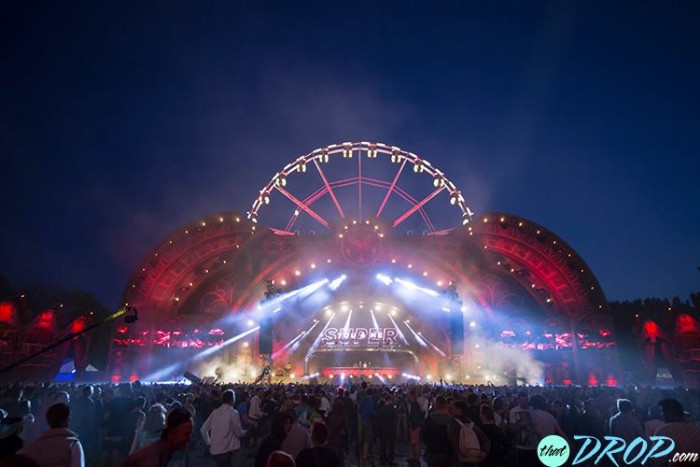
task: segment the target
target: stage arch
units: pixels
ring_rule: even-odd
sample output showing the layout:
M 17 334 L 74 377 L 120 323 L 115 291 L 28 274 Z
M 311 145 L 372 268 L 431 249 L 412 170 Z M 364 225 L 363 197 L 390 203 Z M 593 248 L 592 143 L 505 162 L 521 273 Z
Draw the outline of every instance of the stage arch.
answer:
M 205 216 L 181 227 L 161 242 L 136 269 L 125 287 L 122 303 L 139 309 L 139 323 L 117 327 L 110 354 L 110 367 L 115 379 L 168 379 L 193 369 L 207 376 L 219 365 L 228 368 L 230 378 L 252 378 L 263 363 L 258 360 L 261 334 L 271 333 L 275 372 L 281 367 L 283 375 L 334 374 L 357 363 L 345 357 L 355 352 L 375 352 L 384 368 L 396 367 L 385 355 L 411 353 L 419 362 L 414 377 L 452 379 L 456 381 L 504 381 L 520 375 L 519 365 L 540 372 L 544 383 L 615 382 L 617 377 L 615 342 L 604 293 L 590 268 L 571 246 L 547 228 L 519 216 L 500 212 L 473 213 L 461 191 L 435 165 L 413 153 L 378 143 L 346 143 L 318 149 L 282 167 L 260 191 L 248 213 L 228 212 Z M 335 355 L 337 365 L 308 369 L 309 354 Z M 505 356 L 496 368 L 486 352 Z M 318 186 L 295 179 L 312 174 Z M 405 339 L 385 339 L 395 328 Z M 329 329 L 336 329 L 337 338 L 329 348 Z M 286 201 L 289 205 L 275 217 L 275 206 Z M 386 164 L 376 174 L 370 173 L 374 163 Z M 352 171 L 343 178 L 333 168 Z

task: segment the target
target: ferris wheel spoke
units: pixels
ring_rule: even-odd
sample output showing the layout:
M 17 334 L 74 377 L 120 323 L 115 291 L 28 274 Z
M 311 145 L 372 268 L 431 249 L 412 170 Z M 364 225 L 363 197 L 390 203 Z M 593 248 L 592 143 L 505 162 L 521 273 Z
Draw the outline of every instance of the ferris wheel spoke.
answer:
M 396 184 L 393 190 L 393 192 L 401 199 L 412 205 L 418 204 L 418 200 L 412 196 L 406 191 Z M 386 188 L 391 185 L 389 182 L 382 180 L 371 178 L 366 178 L 362 181 L 367 185 L 380 188 Z M 435 228 L 425 209 L 425 206 L 421 206 L 418 212 L 427 227 L 429 232 L 434 232 Z
M 317 169 L 319 174 L 321 178 L 324 183 L 326 190 L 330 196 L 334 203 L 337 208 L 341 218 L 345 219 L 345 214 L 332 189 L 320 165 L 316 159 L 313 159 L 314 164 Z
M 384 198 L 375 216 L 377 218 L 379 218 L 391 194 L 396 186 L 397 181 L 403 170 L 406 164 L 406 159 L 404 159 L 395 176 L 389 188 L 386 193 Z
M 309 206 L 323 195 L 326 191 L 326 187 L 320 187 L 313 193 L 305 198 L 302 202 L 308 206 Z M 291 215 L 286 227 L 286 231 L 291 231 L 295 223 L 298 218 L 299 212 L 297 208 L 292 215 Z
M 330 229 L 329 223 L 321 216 L 312 209 L 305 203 L 300 200 L 283 188 L 278 186 L 277 185 L 276 189 L 282 194 L 295 204 L 297 207 L 305 212 L 325 227 Z
M 392 224 L 392 228 L 395 228 L 399 225 L 415 212 L 423 207 L 427 203 L 440 193 L 445 187 L 439 187 L 430 194 L 409 209 L 396 219 Z
M 418 212 L 428 228 L 429 232 L 434 232 L 435 228 L 428 214 L 425 209 L 425 206 L 421 206 Z M 413 204 L 418 202 L 416 198 L 415 198 L 406 191 L 399 186 L 395 187 L 395 192 L 401 196 L 405 200 Z

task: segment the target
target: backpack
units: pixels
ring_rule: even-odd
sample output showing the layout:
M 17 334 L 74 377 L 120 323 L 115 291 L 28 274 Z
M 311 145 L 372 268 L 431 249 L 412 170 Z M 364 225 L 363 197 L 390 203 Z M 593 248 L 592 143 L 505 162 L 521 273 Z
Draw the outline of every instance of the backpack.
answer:
M 454 420 L 458 423 L 459 429 L 457 452 L 459 461 L 467 463 L 477 463 L 482 461 L 486 458 L 486 454 L 481 449 L 479 440 L 473 428 L 473 422 L 464 423 L 456 418 Z

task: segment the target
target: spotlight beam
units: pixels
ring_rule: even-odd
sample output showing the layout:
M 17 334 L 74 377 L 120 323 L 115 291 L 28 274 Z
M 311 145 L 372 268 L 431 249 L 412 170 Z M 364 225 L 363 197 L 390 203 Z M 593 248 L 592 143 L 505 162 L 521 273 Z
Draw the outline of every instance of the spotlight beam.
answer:
M 395 278 L 395 282 L 396 282 L 409 289 L 413 290 L 417 290 L 432 297 L 436 297 L 440 295 L 439 292 L 429 288 L 423 287 L 417 285 L 412 282 L 399 278 Z
M 352 309 L 350 310 L 349 310 L 347 319 L 346 320 L 343 328 L 344 332 L 347 332 L 349 328 L 350 323 L 353 311 Z
M 423 347 L 427 347 L 426 343 L 416 331 L 412 328 L 408 322 L 404 321 L 404 323 L 406 326 L 411 332 L 413 336 L 419 344 Z
M 340 285 L 344 282 L 347 277 L 344 273 L 343 275 L 334 280 L 329 284 L 329 288 L 333 291 L 337 290 Z
M 446 357 L 446 354 L 434 344 L 426 337 L 421 334 L 421 337 L 427 342 L 429 346 L 439 354 L 444 357 Z
M 284 346 L 272 355 L 273 360 L 274 359 L 285 353 L 289 349 L 309 335 L 314 328 L 318 325 L 319 321 L 317 319 L 310 328 L 300 333 Z
M 332 321 L 335 315 L 335 312 L 333 312 L 319 334 L 318 335 L 309 349 L 305 358 L 308 361 L 309 356 L 313 353 L 318 346 L 325 331 L 328 328 Z
M 371 318 L 373 323 L 374 329 L 379 328 L 373 309 L 370 309 Z
M 377 274 L 376 276 L 377 280 L 378 280 L 388 286 L 394 281 L 389 277 L 383 274 Z
M 388 314 L 389 318 L 397 331 L 398 334 L 401 339 L 404 343 L 405 345 L 409 345 L 408 341 L 404 334 L 400 329 L 390 312 Z

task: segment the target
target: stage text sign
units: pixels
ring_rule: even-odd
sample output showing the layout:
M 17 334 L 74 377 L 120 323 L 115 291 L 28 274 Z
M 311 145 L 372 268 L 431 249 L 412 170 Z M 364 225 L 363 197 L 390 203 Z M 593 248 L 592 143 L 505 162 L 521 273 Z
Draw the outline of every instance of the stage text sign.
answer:
M 325 346 L 364 347 L 386 347 L 398 345 L 398 333 L 396 328 L 390 327 L 388 328 L 327 328 L 323 333 L 321 342 Z

